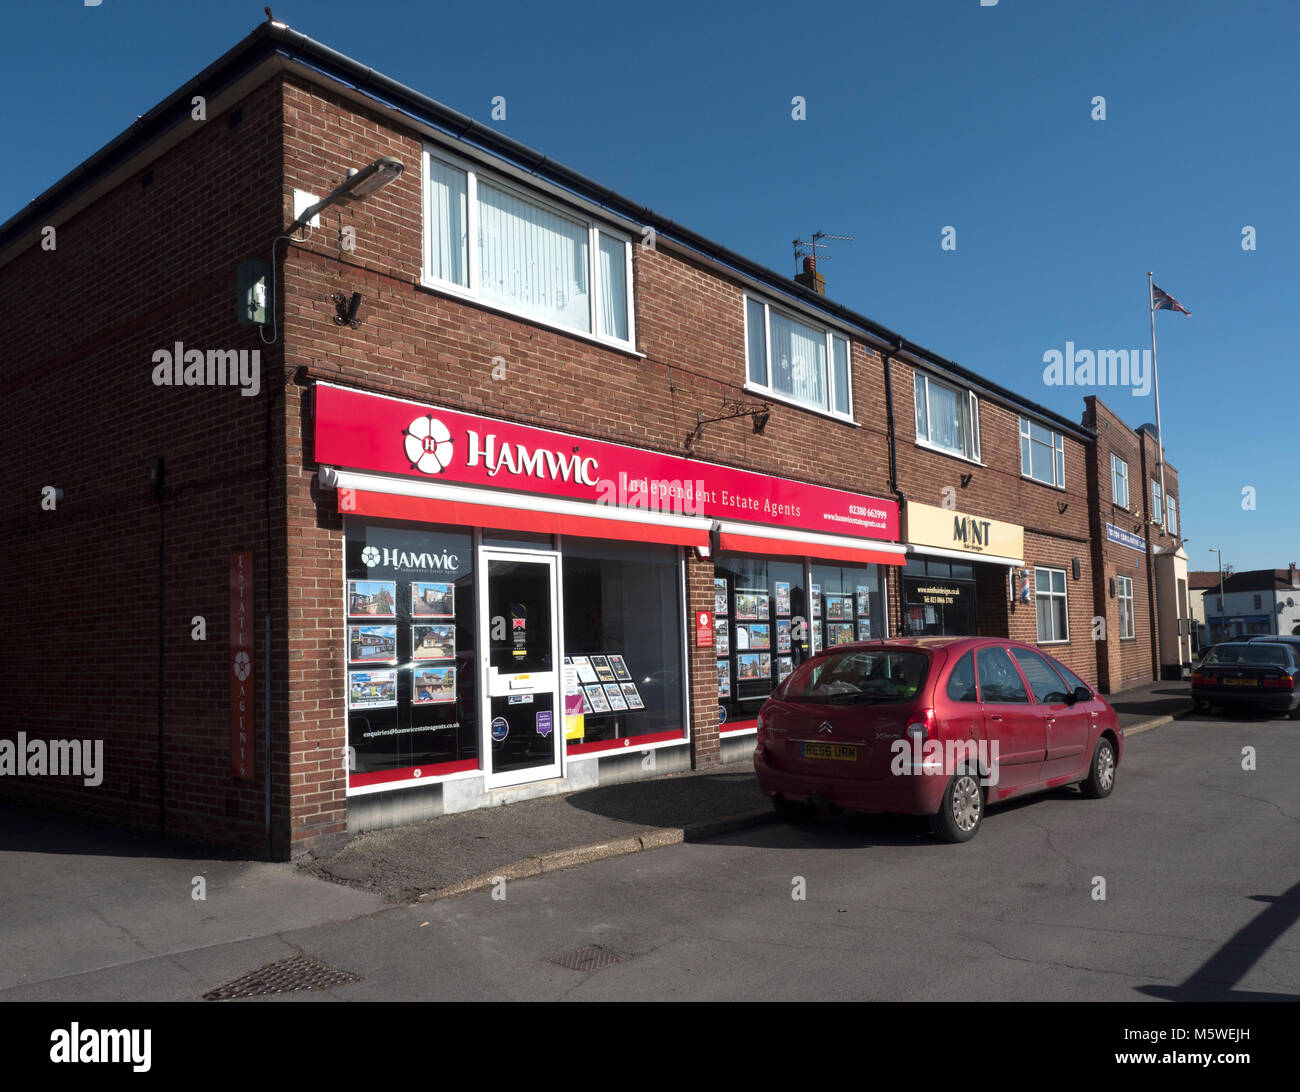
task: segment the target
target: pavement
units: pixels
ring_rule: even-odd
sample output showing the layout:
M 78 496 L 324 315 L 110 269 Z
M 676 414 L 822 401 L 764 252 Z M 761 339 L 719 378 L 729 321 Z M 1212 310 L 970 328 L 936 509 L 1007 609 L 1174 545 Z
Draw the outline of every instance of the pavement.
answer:
M 771 803 L 760 793 L 751 764 L 744 762 L 708 770 L 649 779 L 441 817 L 406 826 L 356 835 L 299 865 L 311 874 L 380 895 L 391 902 L 428 901 L 489 887 L 501 878 L 512 880 L 611 857 L 708 837 L 772 819 Z M 1188 682 L 1154 682 L 1109 695 L 1126 738 L 1171 722 L 1192 709 Z
M 707 770 L 681 773 L 437 818 L 403 827 L 355 835 L 321 853 L 290 864 L 249 861 L 203 847 L 97 824 L 0 800 L 0 996 L 44 981 L 51 990 L 59 978 L 112 971 L 115 983 L 129 981 L 132 968 L 160 960 L 187 974 L 216 952 L 262 937 L 274 953 L 270 938 L 372 915 L 394 906 L 434 901 L 511 880 L 685 842 L 696 842 L 769 822 L 774 817 L 747 761 Z M 1192 709 L 1187 683 L 1154 683 L 1112 696 L 1127 738 L 1166 723 Z

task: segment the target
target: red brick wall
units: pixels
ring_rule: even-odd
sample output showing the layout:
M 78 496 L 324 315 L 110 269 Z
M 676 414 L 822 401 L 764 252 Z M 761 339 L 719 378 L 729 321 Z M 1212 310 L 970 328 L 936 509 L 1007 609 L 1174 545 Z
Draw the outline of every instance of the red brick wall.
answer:
M 213 113 L 174 147 L 58 226 L 55 251 L 29 246 L 0 267 L 0 293 L 22 303 L 24 322 L 13 324 L 0 374 L 6 421 L 0 446 L 12 493 L 0 549 L 6 578 L 0 591 L 7 692 L 0 735 L 104 739 L 105 776 L 100 787 L 84 787 L 79 779 L 3 778 L 0 791 L 87 815 L 157 829 L 159 818 L 156 751 L 158 506 L 145 477 L 152 458 L 165 457 L 165 702 L 166 826 L 168 831 L 258 849 L 263 843 L 262 616 L 273 609 L 278 682 L 284 649 L 282 530 L 265 522 L 267 391 L 280 373 L 279 352 L 261 345 L 256 330 L 236 323 L 236 271 L 242 260 L 268 261 L 279 221 L 280 94 L 273 82 L 248 93 L 240 125 L 229 128 L 227 112 Z M 255 781 L 239 782 L 229 776 L 229 553 L 254 551 L 257 671 Z M 247 398 L 235 387 L 160 387 L 152 384 L 153 353 L 180 340 L 187 348 L 262 350 L 262 392 Z M 41 511 L 39 490 L 48 484 L 66 490 L 56 512 Z M 281 853 L 286 848 L 287 815 L 280 795 L 273 814 Z M 281 725 L 287 708 L 273 681 L 273 719 Z M 206 619 L 207 641 L 191 640 L 191 618 Z
M 916 368 L 897 360 L 890 363 L 893 387 L 899 488 L 909 500 L 942 507 L 946 496 L 959 512 L 1021 525 L 1025 528 L 1025 565 L 1031 569 L 1031 589 L 1035 565 L 1066 569 L 1070 644 L 1049 644 L 1046 649 L 1086 680 L 1097 681 L 1096 651 L 1092 640 L 1092 559 L 1090 554 L 1087 474 L 1089 445 L 1066 434 L 1064 442 L 1065 484 L 1064 490 L 1021 476 L 1019 411 L 985 397 L 978 398 L 981 466 L 916 444 L 914 380 Z M 976 566 L 978 626 L 982 635 L 1003 636 L 1037 644 L 1035 604 L 1011 604 L 1006 568 L 984 564 Z M 1072 560 L 1080 561 L 1080 580 L 1073 579 Z M 962 476 L 970 475 L 970 482 L 963 486 Z

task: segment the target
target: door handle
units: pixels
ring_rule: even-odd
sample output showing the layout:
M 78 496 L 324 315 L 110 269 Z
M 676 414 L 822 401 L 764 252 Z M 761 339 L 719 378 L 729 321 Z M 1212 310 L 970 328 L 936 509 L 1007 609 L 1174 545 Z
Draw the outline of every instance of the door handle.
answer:
M 1046 717 L 1046 725 L 1049 727 L 1053 725 L 1056 717 L 1050 716 Z
M 991 715 L 990 720 L 995 722 L 999 722 L 1003 719 L 1001 715 L 995 715 Z

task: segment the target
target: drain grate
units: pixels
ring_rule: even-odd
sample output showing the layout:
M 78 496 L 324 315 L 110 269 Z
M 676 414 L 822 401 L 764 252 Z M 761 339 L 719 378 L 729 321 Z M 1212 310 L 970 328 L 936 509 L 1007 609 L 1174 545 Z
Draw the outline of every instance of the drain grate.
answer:
M 359 976 L 337 969 L 307 955 L 297 955 L 267 965 L 203 995 L 203 1000 L 226 1000 L 280 994 L 305 990 L 327 989 L 360 981 Z
M 585 972 L 599 970 L 623 961 L 622 957 L 612 951 L 594 945 L 580 948 L 551 958 L 549 962 L 564 968 Z

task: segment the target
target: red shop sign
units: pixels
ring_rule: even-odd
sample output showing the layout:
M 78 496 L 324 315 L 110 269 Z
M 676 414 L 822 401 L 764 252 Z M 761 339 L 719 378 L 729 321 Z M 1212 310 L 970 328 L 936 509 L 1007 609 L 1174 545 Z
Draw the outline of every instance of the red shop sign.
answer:
M 418 479 L 543 494 L 629 508 L 759 523 L 767 526 L 892 541 L 899 539 L 899 507 L 892 501 L 719 465 L 322 384 L 315 385 L 315 459 L 322 465 Z
M 230 554 L 230 704 L 231 772 L 235 778 L 248 780 L 254 777 L 253 749 L 254 670 L 253 611 L 253 553 L 245 551 Z
M 713 646 L 713 632 L 712 617 L 709 611 L 698 611 L 696 615 L 696 634 L 697 648 L 708 648 Z

